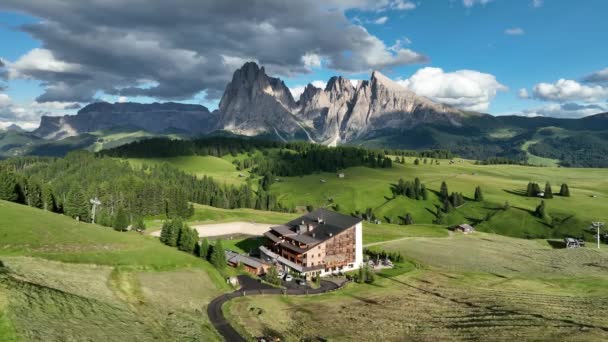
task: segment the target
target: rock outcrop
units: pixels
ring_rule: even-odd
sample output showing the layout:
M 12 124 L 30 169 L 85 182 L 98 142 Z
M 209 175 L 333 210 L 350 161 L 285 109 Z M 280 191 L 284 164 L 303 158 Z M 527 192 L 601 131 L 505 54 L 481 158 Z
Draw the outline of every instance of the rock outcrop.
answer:
M 58 117 L 42 116 L 40 127 L 33 132 L 36 136 L 46 139 L 57 140 L 76 135 L 103 130 L 143 131 L 160 134 L 165 133 L 179 133 L 189 135 L 197 135 L 211 132 L 215 127 L 217 120 L 217 114 L 209 112 L 206 107 L 199 105 L 172 103 L 154 103 L 150 104 L 128 103 L 113 103 L 101 102 L 91 104 L 83 108 L 75 115 L 67 115 Z

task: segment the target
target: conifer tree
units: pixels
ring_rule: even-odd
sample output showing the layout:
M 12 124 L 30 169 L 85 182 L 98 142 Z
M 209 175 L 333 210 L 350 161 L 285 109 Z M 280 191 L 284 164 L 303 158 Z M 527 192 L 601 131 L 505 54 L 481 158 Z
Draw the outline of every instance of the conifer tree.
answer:
M 134 229 L 142 231 L 146 229 L 146 226 L 142 216 L 140 216 L 136 218 L 133 224 L 133 227 Z
M 208 260 L 209 256 L 209 252 L 210 248 L 209 242 L 207 238 L 204 238 L 199 249 L 199 256 L 204 259 L 207 260 Z
M 225 268 L 226 264 L 225 253 L 221 239 L 218 239 L 214 245 L 213 245 L 211 253 L 210 261 L 216 268 L 221 269 Z
M 448 188 L 448 187 L 445 181 L 443 181 L 441 185 L 440 192 L 440 199 L 443 200 L 447 199 L 449 195 Z
M 113 220 L 112 224 L 112 228 L 113 228 L 117 231 L 126 231 L 129 225 L 129 219 L 125 210 L 121 207 L 122 208 L 119 208 Z
M 474 199 L 479 202 L 484 200 L 482 191 L 480 186 L 477 186 L 475 189 Z
M 77 218 L 81 221 L 89 222 L 89 202 L 86 197 L 84 193 L 79 189 L 73 189 L 68 195 L 66 201 L 64 205 L 64 210 L 67 215 L 73 218 Z
M 570 197 L 570 194 L 568 185 L 565 183 L 564 182 L 561 186 L 559 195 L 565 197 Z
M 410 213 L 407 213 L 404 220 L 405 225 L 410 225 L 414 224 L 413 218 L 412 217 Z
M 55 198 L 51 189 L 49 186 L 43 186 L 42 191 L 42 195 L 43 209 L 47 211 L 54 212 L 57 210 Z
M 423 183 L 421 186 L 421 196 L 423 200 L 427 200 L 428 198 L 428 192 L 425 185 Z
M 542 219 L 544 219 L 547 217 L 545 203 L 543 199 L 537 207 L 536 206 L 535 215 L 538 217 Z
M 445 220 L 445 217 L 443 212 L 439 207 L 437 210 L 436 217 L 434 221 L 435 224 L 444 224 Z
M 544 198 L 548 199 L 552 199 L 553 197 L 552 189 L 550 183 L 548 182 L 546 182 L 544 196 Z
M 4 171 L 0 170 L 0 200 L 2 200 L 14 202 L 18 201 L 19 197 L 19 187 L 15 175 L 11 173 Z

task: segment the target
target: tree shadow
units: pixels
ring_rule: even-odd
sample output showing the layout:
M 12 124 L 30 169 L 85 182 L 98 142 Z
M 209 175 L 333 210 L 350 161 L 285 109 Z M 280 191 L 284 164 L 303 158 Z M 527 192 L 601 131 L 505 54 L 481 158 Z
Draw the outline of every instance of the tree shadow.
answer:
M 264 237 L 249 237 L 251 238 L 246 238 L 236 243 L 235 242 L 235 246 L 251 255 L 254 255 L 259 254 L 259 247 L 265 244 L 266 242 L 266 238 Z
M 561 249 L 566 248 L 566 244 L 562 241 L 554 240 L 547 240 L 547 243 L 554 249 Z
M 503 189 L 503 191 L 510 194 L 519 196 L 524 197 L 528 197 L 527 194 L 527 192 L 523 190 L 511 190 Z
M 465 218 L 471 225 L 475 226 L 484 222 L 486 220 L 477 218 L 469 217 L 465 217 Z
M 425 208 L 425 210 L 432 214 L 434 217 L 437 217 L 437 213 L 435 210 L 435 212 L 428 208 Z

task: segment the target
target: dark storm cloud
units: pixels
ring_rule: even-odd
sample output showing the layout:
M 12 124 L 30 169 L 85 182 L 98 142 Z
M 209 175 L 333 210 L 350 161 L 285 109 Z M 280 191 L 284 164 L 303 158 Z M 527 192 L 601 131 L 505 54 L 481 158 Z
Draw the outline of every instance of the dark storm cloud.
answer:
M 343 12 L 348 9 L 377 10 L 385 7 L 396 8 L 393 1 L 380 1 L 354 0 L 345 5 L 343 1 L 294 1 L 272 0 L 242 1 L 221 0 L 215 1 L 183 0 L 170 1 L 158 0 L 135 0 L 126 2 L 122 0 L 73 1 L 68 0 L 3 0 L 0 8 L 23 12 L 42 19 L 39 23 L 23 26 L 23 30 L 42 42 L 42 48 L 50 51 L 55 60 L 71 64 L 73 68 L 56 68 L 52 70 L 29 69 L 19 71 L 25 76 L 42 80 L 46 90 L 37 101 L 75 101 L 86 102 L 92 99 L 98 90 L 111 94 L 130 96 L 144 95 L 164 99 L 186 100 L 204 89 L 211 98 L 219 98 L 236 67 L 249 60 L 254 60 L 266 66 L 269 72 L 284 76 L 308 72 L 322 60 L 326 67 L 342 72 L 362 72 L 400 65 L 425 62 L 426 56 L 398 46 L 390 47 L 362 27 L 349 22 Z

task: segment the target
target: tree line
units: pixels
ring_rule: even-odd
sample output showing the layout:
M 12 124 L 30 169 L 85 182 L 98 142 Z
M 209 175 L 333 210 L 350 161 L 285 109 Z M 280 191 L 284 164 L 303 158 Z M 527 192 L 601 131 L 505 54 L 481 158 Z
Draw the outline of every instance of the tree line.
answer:
M 192 254 L 210 262 L 213 265 L 220 270 L 226 268 L 226 263 L 225 250 L 220 238 L 212 246 L 206 237 L 200 242 L 197 230 L 190 227 L 180 218 L 168 220 L 163 223 L 160 236 L 160 241 L 167 246 L 174 247 L 181 251 Z
M 125 230 L 124 222 L 137 228 L 143 228 L 142 217 L 161 215 L 170 218 L 189 218 L 195 213 L 191 202 L 222 208 L 251 208 L 263 210 L 285 211 L 292 210 L 281 205 L 267 187 L 255 191 L 250 184 L 238 185 L 219 184 L 210 177 L 197 178 L 170 165 L 164 164 L 135 168 L 127 162 L 82 151 L 73 152 L 62 158 L 28 157 L 13 158 L 0 162 L 0 199 L 20 203 L 58 213 L 62 213 L 85 222 L 91 222 L 93 218 L 91 199 L 97 198 L 101 203 L 95 210 L 95 222 L 107 226 L 112 226 L 119 230 Z

